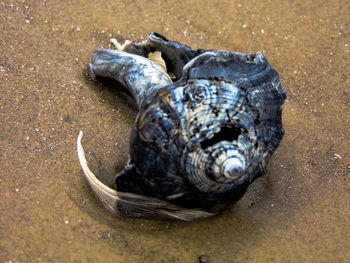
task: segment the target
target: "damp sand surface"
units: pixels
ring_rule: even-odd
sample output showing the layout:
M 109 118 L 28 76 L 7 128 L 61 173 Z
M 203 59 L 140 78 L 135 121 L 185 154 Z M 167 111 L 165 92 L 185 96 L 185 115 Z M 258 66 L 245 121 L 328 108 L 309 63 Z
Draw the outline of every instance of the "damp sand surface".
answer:
M 199 255 L 206 254 L 212 262 L 350 262 L 350 110 L 350 1 L 297 0 L 293 1 L 152 1 L 37 1 L 0 1 L 0 212 L 0 262 L 198 262 Z M 219 216 L 197 222 L 187 223 L 114 217 L 102 208 L 92 194 L 83 176 L 76 154 L 75 142 L 79 131 L 84 130 L 83 142 L 91 168 L 105 184 L 112 184 L 115 173 L 121 170 L 127 161 L 129 132 L 137 112 L 129 99 L 110 84 L 93 82 L 86 75 L 86 67 L 95 48 L 108 47 L 110 36 L 122 41 L 144 39 L 152 30 L 161 33 L 168 38 L 198 48 L 211 48 L 245 52 L 262 51 L 279 74 L 287 95 L 283 113 L 283 121 L 286 133 L 279 147 L 269 163 L 267 174 L 253 182 L 244 198 Z

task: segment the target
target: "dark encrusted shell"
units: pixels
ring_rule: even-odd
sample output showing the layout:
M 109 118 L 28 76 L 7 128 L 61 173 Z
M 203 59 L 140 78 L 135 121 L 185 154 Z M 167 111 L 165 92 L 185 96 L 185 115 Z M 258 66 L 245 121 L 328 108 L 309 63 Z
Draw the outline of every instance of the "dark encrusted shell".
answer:
M 94 55 L 91 70 L 96 75 L 113 77 L 126 86 L 134 96 L 139 106 L 139 114 L 133 127 L 130 139 L 130 161 L 123 171 L 115 177 L 117 192 L 133 193 L 142 196 L 155 197 L 181 207 L 204 210 L 210 212 L 241 197 L 250 183 L 265 172 L 270 156 L 279 144 L 284 132 L 281 121 L 281 111 L 286 95 L 279 81 L 278 74 L 269 64 L 260 52 L 247 54 L 220 50 L 194 50 L 177 42 L 169 41 L 159 34 L 151 33 L 147 40 L 128 44 L 122 51 L 98 50 Z M 117 66 L 119 57 L 135 56 L 146 57 L 152 51 L 161 51 L 168 70 L 175 74 L 175 82 L 168 81 L 161 71 L 151 61 L 149 67 L 157 73 L 147 73 L 148 69 L 121 71 L 130 65 L 138 67 L 130 62 Z M 161 85 L 147 84 L 143 87 L 134 84 L 142 82 L 145 77 L 153 83 L 160 79 Z M 130 210 L 124 204 L 117 209 Z

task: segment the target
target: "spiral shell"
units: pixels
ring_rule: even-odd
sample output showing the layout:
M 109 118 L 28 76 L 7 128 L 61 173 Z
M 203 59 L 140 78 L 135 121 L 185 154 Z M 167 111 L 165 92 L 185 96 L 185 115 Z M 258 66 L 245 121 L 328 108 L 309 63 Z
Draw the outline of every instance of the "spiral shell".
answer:
M 286 97 L 277 73 L 269 64 L 261 53 L 242 53 L 219 50 L 194 50 L 177 42 L 169 41 L 157 33 L 152 33 L 145 41 L 124 44 L 122 50 L 98 50 L 94 53 L 91 68 L 92 74 L 115 78 L 129 89 L 139 106 L 139 113 L 131 133 L 130 142 L 130 161 L 123 171 L 116 176 L 116 185 L 117 193 L 130 193 L 140 196 L 155 198 L 167 203 L 167 207 L 176 206 L 175 210 L 216 212 L 219 208 L 240 198 L 250 183 L 265 172 L 270 156 L 279 144 L 284 132 L 281 120 L 282 105 Z M 153 62 L 147 59 L 148 54 L 154 51 L 161 51 L 168 73 Z M 133 208 L 120 202 L 115 202 L 116 210 L 124 210 L 133 215 Z M 158 215 L 163 213 L 165 207 L 153 207 L 148 204 L 153 213 Z M 167 74 L 171 72 L 175 77 L 174 83 Z M 197 215 L 189 218 L 202 217 Z

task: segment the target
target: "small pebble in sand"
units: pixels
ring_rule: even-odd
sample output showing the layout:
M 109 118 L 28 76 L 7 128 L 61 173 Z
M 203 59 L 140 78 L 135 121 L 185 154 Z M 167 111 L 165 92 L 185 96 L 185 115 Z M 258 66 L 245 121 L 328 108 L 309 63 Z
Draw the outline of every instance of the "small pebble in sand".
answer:
M 199 262 L 202 263 L 209 263 L 210 261 L 209 262 L 209 257 L 207 255 L 203 254 L 204 255 L 200 255 L 199 258 Z

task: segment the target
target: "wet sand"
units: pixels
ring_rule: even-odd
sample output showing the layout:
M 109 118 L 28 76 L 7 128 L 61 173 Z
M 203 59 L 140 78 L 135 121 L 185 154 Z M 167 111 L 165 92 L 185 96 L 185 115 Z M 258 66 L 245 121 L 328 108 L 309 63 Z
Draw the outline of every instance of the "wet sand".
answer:
M 176 4 L 170 1 L 100 1 L 0 1 L 0 121 L 0 262 L 198 262 L 198 255 L 205 254 L 214 262 L 350 262 L 350 128 L 349 124 L 350 114 L 350 1 L 311 1 L 307 0 L 281 1 L 180 1 Z M 196 48 L 212 48 L 246 52 L 263 51 L 268 60 L 278 72 L 287 94 L 283 115 L 283 121 L 286 132 L 281 145 L 270 161 L 267 174 L 253 183 L 242 200 L 220 215 L 200 222 L 184 223 L 114 217 L 102 208 L 92 194 L 83 176 L 75 151 L 75 141 L 79 131 L 84 130 L 83 143 L 91 169 L 107 184 L 113 184 L 114 173 L 121 170 L 127 161 L 129 132 L 136 113 L 129 101 L 120 93 L 107 85 L 91 81 L 86 76 L 85 68 L 95 48 L 108 47 L 109 38 L 143 40 L 151 30 Z

